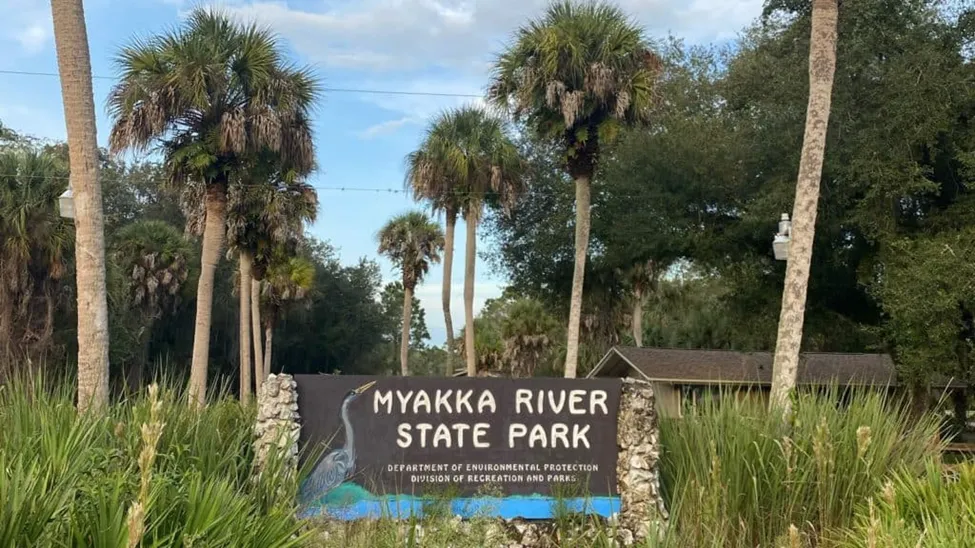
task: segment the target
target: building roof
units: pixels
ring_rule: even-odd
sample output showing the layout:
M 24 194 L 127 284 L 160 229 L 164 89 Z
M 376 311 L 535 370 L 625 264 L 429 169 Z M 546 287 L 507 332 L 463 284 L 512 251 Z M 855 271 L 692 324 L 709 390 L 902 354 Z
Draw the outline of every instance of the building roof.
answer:
M 625 347 L 613 347 L 588 376 L 593 377 L 622 377 L 634 371 L 647 380 L 680 384 L 726 384 L 771 385 L 773 356 L 770 352 L 742 352 L 723 350 L 699 350 Z M 804 353 L 800 355 L 798 379 L 799 385 L 881 385 L 894 386 L 898 384 L 894 363 L 888 354 Z

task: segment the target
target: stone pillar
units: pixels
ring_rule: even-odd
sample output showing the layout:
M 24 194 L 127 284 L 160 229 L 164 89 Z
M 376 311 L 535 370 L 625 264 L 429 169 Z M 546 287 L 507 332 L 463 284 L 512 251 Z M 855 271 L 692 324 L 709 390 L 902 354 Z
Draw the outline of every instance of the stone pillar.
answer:
M 255 440 L 254 444 L 257 467 L 264 469 L 269 453 L 273 450 L 284 451 L 277 454 L 287 460 L 282 463 L 285 470 L 297 471 L 298 449 L 298 442 L 300 430 L 296 384 L 292 376 L 284 374 L 280 375 L 270 374 L 257 394 L 258 413 L 255 428 Z
M 659 430 L 653 392 L 650 383 L 640 380 L 625 378 L 623 382 L 618 423 L 618 487 L 621 499 L 621 507 L 618 519 L 618 537 L 625 546 L 645 542 L 649 537 L 663 535 L 669 516 L 660 493 L 659 474 Z

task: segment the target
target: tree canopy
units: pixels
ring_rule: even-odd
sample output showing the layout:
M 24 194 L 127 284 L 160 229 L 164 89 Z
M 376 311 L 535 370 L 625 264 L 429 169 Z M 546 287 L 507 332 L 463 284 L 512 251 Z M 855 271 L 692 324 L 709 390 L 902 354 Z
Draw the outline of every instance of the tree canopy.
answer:
M 808 351 L 891 351 L 907 372 L 959 371 L 959 349 L 971 345 L 971 287 L 962 282 L 971 247 L 972 157 L 973 66 L 966 54 L 975 37 L 969 17 L 938 1 L 910 0 L 894 10 L 884 0 L 866 0 L 841 6 L 837 74 L 826 151 L 803 346 Z M 785 265 L 773 259 L 770 242 L 780 213 L 791 211 L 807 99 L 808 3 L 770 2 L 767 16 L 747 29 L 733 48 L 689 47 L 675 40 L 662 49 L 663 66 L 658 88 L 660 98 L 643 127 L 624 132 L 616 145 L 606 151 L 594 182 L 590 288 L 596 284 L 622 302 L 626 284 L 613 270 L 650 258 L 668 266 L 660 293 L 697 288 L 680 325 L 695 317 L 702 322 L 685 335 L 661 333 L 653 314 L 664 314 L 659 299 L 648 302 L 645 336 L 651 344 L 672 343 L 760 350 L 772 349 Z M 527 134 L 521 146 L 530 162 L 528 189 L 511 216 L 491 215 L 495 267 L 509 277 L 518 290 L 538 297 L 564 315 L 572 269 L 572 192 L 556 169 L 559 151 Z M 679 265 L 692 265 L 695 277 L 687 281 Z M 590 311 L 600 310 L 596 294 L 586 298 Z

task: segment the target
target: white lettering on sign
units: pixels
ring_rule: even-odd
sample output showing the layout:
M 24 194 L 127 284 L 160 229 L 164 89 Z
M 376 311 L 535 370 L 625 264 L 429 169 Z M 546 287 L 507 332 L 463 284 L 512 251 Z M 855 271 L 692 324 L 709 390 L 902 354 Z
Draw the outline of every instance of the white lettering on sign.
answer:
M 508 439 L 508 447 L 513 448 L 526 445 L 530 448 L 570 448 L 574 449 L 591 447 L 588 437 L 590 425 L 584 425 L 574 424 L 570 426 L 563 423 L 554 423 L 547 428 L 539 424 L 533 425 L 530 429 L 527 425 L 520 423 L 514 423 L 509 426 Z M 527 443 L 524 442 L 527 436 Z M 569 435 L 571 431 L 571 440 Z
M 397 427 L 397 445 L 402 448 L 411 447 L 417 440 L 417 445 L 422 448 L 430 447 L 437 448 L 465 447 L 466 442 L 476 448 L 484 448 L 491 446 L 484 438 L 491 426 L 486 423 L 477 423 L 472 426 L 464 423 L 442 424 L 419 423 L 414 425 L 409 423 L 400 423 Z
M 380 412 L 405 414 L 409 413 L 416 414 L 424 413 L 429 414 L 474 414 L 474 407 L 471 402 L 475 390 L 455 390 L 435 390 L 432 397 L 427 390 L 411 391 L 375 391 L 373 398 L 373 412 L 378 415 Z M 485 413 L 488 409 L 492 413 L 497 412 L 497 405 L 495 397 L 492 392 L 486 390 L 479 393 L 477 400 L 477 413 Z
M 373 413 L 403 416 L 413 415 L 426 416 L 490 415 L 498 412 L 498 401 L 491 390 L 452 389 L 427 391 L 428 390 L 375 390 L 373 397 Z M 486 422 L 445 422 L 428 421 L 413 423 L 404 421 L 398 424 L 396 444 L 401 448 L 416 447 L 425 448 L 491 448 L 489 437 L 491 424 Z M 517 389 L 515 393 L 514 414 L 525 416 L 548 414 L 576 416 L 587 415 L 610 415 L 606 390 L 573 389 L 569 390 L 541 390 Z M 509 448 L 546 448 L 591 449 L 589 435 L 591 424 L 575 423 L 571 421 L 551 424 L 534 424 L 530 421 L 510 423 L 507 427 L 506 443 Z
M 541 414 L 547 411 L 556 414 L 561 413 L 565 407 L 567 394 L 565 390 L 542 390 L 534 391 L 527 389 L 517 389 L 515 396 L 515 411 L 519 414 Z M 609 415 L 609 410 L 607 404 L 608 394 L 603 390 L 583 390 L 575 389 L 568 392 L 568 401 L 569 413 L 575 415 L 589 414 L 596 415 L 598 410 L 600 414 Z

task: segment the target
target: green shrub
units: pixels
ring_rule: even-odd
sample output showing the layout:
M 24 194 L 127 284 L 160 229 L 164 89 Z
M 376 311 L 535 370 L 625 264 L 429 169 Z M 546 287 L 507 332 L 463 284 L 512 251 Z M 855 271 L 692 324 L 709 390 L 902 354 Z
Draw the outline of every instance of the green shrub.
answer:
M 112 405 L 104 414 L 77 415 L 70 385 L 52 388 L 41 382 L 14 381 L 0 387 L 0 521 L 0 548 L 30 546 L 126 547 L 131 546 L 189 546 L 289 547 L 304 544 L 309 537 L 299 534 L 302 526 L 294 514 L 295 474 L 272 473 L 281 461 L 271 457 L 272 472 L 256 476 L 252 444 L 254 412 L 228 397 L 219 397 L 203 409 L 193 410 L 176 390 L 150 390 L 150 395 Z
M 904 406 L 875 393 L 848 394 L 843 399 L 834 391 L 827 394 L 804 394 L 798 397 L 793 424 L 787 425 L 758 402 L 730 394 L 718 402 L 706 400 L 679 419 L 666 419 L 661 422 L 663 488 L 673 515 L 667 544 L 675 546 L 755 547 L 815 543 L 831 531 L 851 525 L 856 507 L 881 490 L 889 470 L 902 469 L 917 472 L 939 455 L 941 449 L 935 442 L 938 424 L 934 417 L 917 418 Z M 849 401 L 845 406 L 836 403 L 842 399 Z
M 854 527 L 844 540 L 846 546 L 869 548 L 915 548 L 919 547 L 956 548 L 970 546 L 975 538 L 975 463 L 964 463 L 957 466 L 948 474 L 938 464 L 930 464 L 921 476 L 905 471 L 895 474 L 877 497 L 860 506 Z

